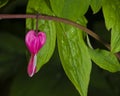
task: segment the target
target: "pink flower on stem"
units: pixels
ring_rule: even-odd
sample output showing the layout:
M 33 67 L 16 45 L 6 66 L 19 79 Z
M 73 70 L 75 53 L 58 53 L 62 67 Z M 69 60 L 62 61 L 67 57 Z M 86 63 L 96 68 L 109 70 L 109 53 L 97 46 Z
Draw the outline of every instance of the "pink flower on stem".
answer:
M 32 77 L 36 72 L 36 68 L 37 58 L 37 54 L 41 48 L 42 48 L 46 41 L 46 34 L 44 32 L 40 32 L 36 33 L 34 30 L 30 30 L 26 35 L 25 40 L 25 42 L 29 51 L 31 54 L 31 55 L 28 66 L 27 71 L 29 76 Z

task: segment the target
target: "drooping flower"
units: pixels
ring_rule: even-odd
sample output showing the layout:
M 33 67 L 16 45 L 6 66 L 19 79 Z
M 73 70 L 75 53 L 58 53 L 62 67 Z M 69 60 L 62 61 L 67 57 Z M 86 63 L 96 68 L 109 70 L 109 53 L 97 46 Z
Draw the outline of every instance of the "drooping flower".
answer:
M 46 34 L 44 32 L 40 32 L 36 33 L 34 30 L 30 30 L 26 35 L 25 40 L 26 45 L 28 49 L 31 54 L 31 55 L 28 66 L 27 71 L 29 76 L 32 77 L 36 72 L 36 68 L 37 58 L 37 54 L 41 48 L 42 48 L 46 41 Z

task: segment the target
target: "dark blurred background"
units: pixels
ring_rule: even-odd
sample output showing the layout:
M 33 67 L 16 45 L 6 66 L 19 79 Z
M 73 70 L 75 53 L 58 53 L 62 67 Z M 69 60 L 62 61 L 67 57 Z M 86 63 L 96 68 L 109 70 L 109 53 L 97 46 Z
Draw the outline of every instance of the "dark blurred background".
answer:
M 28 77 L 26 69 L 27 69 L 27 64 L 28 62 L 26 56 L 26 49 L 24 41 L 25 31 L 25 19 L 15 19 L 9 20 L 5 19 L 7 20 L 0 20 L 0 96 L 79 96 L 78 92 L 77 91 L 72 84 L 68 79 L 64 72 L 63 68 L 62 68 L 58 53 L 57 46 L 56 47 L 55 51 L 50 61 L 44 66 L 42 68 L 33 78 Z M 89 89 L 88 96 L 120 96 L 120 72 L 116 73 L 110 73 L 106 71 L 101 69 L 94 64 L 93 63 L 93 68 L 92 70 L 90 84 Z M 93 14 L 90 7 L 89 9 L 85 16 L 88 20 L 88 28 L 89 28 L 98 34 L 102 37 L 108 42 L 110 41 L 110 34 L 111 33 L 106 30 L 103 16 L 101 9 L 97 14 Z M 27 0 L 9 0 L 9 1 L 6 6 L 0 8 L 0 14 L 25 14 L 26 10 Z M 94 48 L 105 48 L 101 44 L 91 37 L 90 36 L 91 43 Z

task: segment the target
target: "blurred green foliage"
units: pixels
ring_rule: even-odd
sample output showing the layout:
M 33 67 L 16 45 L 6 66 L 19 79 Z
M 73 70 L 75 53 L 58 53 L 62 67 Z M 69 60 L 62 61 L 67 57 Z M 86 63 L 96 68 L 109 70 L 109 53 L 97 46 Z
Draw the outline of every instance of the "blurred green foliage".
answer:
M 4 6 L 8 3 L 9 0 L 1 0 L 0 3 L 0 8 Z
M 0 96 L 79 96 L 78 92 L 77 91 L 68 79 L 61 65 L 60 58 L 59 59 L 57 48 L 56 49 L 52 58 L 32 79 L 28 77 L 26 69 L 28 60 L 27 61 L 26 54 L 26 48 L 24 43 L 25 29 L 25 20 L 21 19 L 17 20 L 16 19 L 14 20 L 0 20 Z M 90 84 L 88 92 L 88 96 L 120 96 L 120 72 L 114 73 L 110 73 L 106 71 L 101 69 L 94 64 L 92 70 Z M 104 37 L 110 38 L 110 35 L 105 28 L 104 25 L 103 19 L 101 11 L 95 15 L 93 17 L 91 10 L 92 9 L 89 9 L 86 15 L 86 16 L 88 20 L 88 27 L 94 30 L 99 34 Z M 27 0 L 10 0 L 7 4 L 7 6 L 3 6 L 0 10 L 0 14 L 5 13 L 12 13 L 10 14 L 17 13 L 25 13 L 26 11 Z M 97 43 L 91 38 L 92 43 L 93 47 L 98 47 L 103 48 L 103 46 L 97 42 Z M 97 11 L 99 9 L 93 9 Z M 106 32 L 105 34 L 103 33 Z

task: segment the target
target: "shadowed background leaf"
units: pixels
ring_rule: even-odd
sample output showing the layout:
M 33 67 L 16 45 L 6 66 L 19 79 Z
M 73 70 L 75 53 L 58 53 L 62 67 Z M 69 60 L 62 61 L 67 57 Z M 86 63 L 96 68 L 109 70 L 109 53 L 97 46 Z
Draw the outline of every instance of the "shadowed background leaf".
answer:
M 74 96 L 72 95 L 77 96 L 79 96 L 78 92 L 75 89 L 66 76 L 63 71 L 61 66 L 60 65 L 59 66 L 60 62 L 57 51 L 56 51 L 53 57 L 48 64 L 47 64 L 43 67 L 41 69 L 34 77 L 30 78 L 27 76 L 26 72 L 27 71 L 23 69 L 15 78 L 12 84 L 12 86 L 10 96 L 35 96 L 33 95 L 40 96 Z
M 6 5 L 7 4 L 9 0 L 0 0 L 0 8 Z

